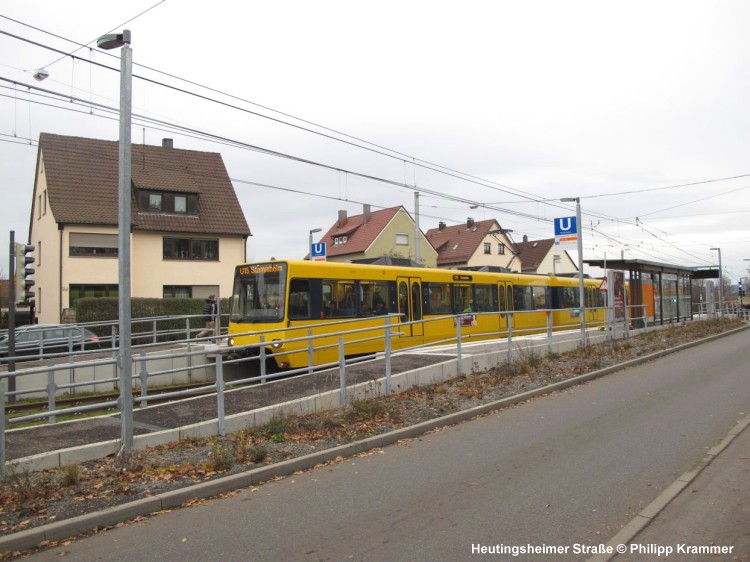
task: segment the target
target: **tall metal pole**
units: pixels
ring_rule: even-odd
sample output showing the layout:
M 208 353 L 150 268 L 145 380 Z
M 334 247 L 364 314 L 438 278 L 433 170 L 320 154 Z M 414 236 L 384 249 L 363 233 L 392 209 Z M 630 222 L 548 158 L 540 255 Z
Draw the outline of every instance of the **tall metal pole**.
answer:
M 119 140 L 118 213 L 118 279 L 119 346 L 118 363 L 120 370 L 121 447 L 120 456 L 128 456 L 133 445 L 132 347 L 131 336 L 131 117 L 132 95 L 132 63 L 131 34 L 129 30 L 123 30 L 122 34 L 109 34 L 99 38 L 97 44 L 100 48 L 107 49 L 121 48 Z
M 580 197 L 573 198 L 563 198 L 559 200 L 562 202 L 576 202 L 576 218 L 577 240 L 579 288 L 580 313 L 581 335 L 581 346 L 585 348 L 586 342 L 585 304 L 585 287 L 583 273 L 583 255 L 582 232 L 582 222 L 581 215 Z
M 415 234 L 414 238 L 415 242 L 415 262 L 419 265 L 421 261 L 420 240 L 419 212 L 419 192 L 415 191 L 414 195 L 415 199 Z
M 580 198 L 576 196 L 575 200 L 576 202 L 577 238 L 578 261 L 579 277 L 579 289 L 580 311 L 581 335 L 581 346 L 585 348 L 586 342 L 585 302 L 585 289 L 583 273 L 583 255 L 582 232 L 582 224 Z
M 719 290 L 719 314 L 723 319 L 723 284 L 722 279 L 723 271 L 722 266 L 721 249 L 717 247 L 715 248 L 711 248 L 711 250 L 715 250 L 718 252 L 719 268 L 718 276 Z
M 132 50 L 130 46 L 130 32 L 125 30 L 125 43 L 121 50 L 120 130 L 119 147 L 119 219 L 119 239 L 118 244 L 119 260 L 119 316 L 120 338 L 122 418 L 121 436 L 123 453 L 129 453 L 133 445 L 133 419 L 131 324 L 131 117 L 132 93 Z
M 309 256 L 309 260 L 313 261 L 313 234 L 323 231 L 322 230 L 321 228 L 316 228 L 314 229 L 309 230 L 309 240 L 308 244 Z

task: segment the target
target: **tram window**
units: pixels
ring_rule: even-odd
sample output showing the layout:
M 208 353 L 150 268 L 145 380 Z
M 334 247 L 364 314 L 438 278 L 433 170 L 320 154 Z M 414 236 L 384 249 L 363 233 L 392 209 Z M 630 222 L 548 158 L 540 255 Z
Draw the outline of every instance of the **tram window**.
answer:
M 454 313 L 469 312 L 474 311 L 474 305 L 472 293 L 472 285 L 454 284 L 453 287 L 453 297 Z
M 425 295 L 425 313 L 430 314 L 449 314 L 452 312 L 450 298 L 450 285 L 447 283 L 424 283 L 423 288 Z
M 531 286 L 513 286 L 513 297 L 514 309 L 518 311 L 529 310 L 534 310 L 533 291 Z
M 420 286 L 418 282 L 414 281 L 412 284 L 412 316 L 414 320 L 418 320 L 422 318 L 422 312 L 420 296 Z
M 579 307 L 579 289 L 571 287 L 565 287 L 563 291 L 563 308 L 575 308 Z
M 534 310 L 547 308 L 547 294 L 546 287 L 536 286 L 514 286 L 513 291 L 513 301 L 515 310 Z
M 293 279 L 290 284 L 289 307 L 289 319 L 308 319 L 311 317 L 310 304 L 310 284 L 309 280 L 303 279 Z
M 493 285 L 476 285 L 474 288 L 474 303 L 475 301 L 474 311 L 479 312 L 485 312 L 496 311 L 498 310 L 497 303 L 493 296 L 495 293 Z
M 388 286 L 387 282 L 366 281 L 362 281 L 359 283 L 361 310 L 362 315 L 371 315 L 386 314 L 388 310 L 386 299 L 388 298 Z
M 408 321 L 408 287 L 406 283 L 402 281 L 398 286 L 398 312 L 400 315 L 402 321 Z
M 336 280 L 328 279 L 323 281 L 323 292 L 324 314 L 325 318 L 332 317 L 351 317 L 356 315 L 356 301 L 353 280 Z
M 548 309 L 547 300 L 547 287 L 542 287 L 536 286 L 532 287 L 533 291 L 535 309 Z

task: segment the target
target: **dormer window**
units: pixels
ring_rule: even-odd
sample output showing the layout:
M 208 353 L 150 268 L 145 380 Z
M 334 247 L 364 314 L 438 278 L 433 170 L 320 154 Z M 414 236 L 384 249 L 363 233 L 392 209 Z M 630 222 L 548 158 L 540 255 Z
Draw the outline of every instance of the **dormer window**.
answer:
M 183 215 L 198 215 L 198 194 L 182 194 L 151 190 L 138 190 L 138 201 L 139 211 L 143 213 L 153 213 Z
M 161 193 L 149 193 L 149 212 L 162 212 L 162 197 L 163 197 Z

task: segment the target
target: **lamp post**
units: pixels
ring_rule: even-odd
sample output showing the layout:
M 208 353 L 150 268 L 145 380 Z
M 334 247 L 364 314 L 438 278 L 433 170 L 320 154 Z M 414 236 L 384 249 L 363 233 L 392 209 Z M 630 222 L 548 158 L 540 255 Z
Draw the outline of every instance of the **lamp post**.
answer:
M 581 346 L 585 348 L 586 342 L 585 304 L 585 288 L 583 274 L 583 255 L 582 232 L 581 209 L 579 196 L 574 198 L 560 198 L 561 202 L 576 202 L 576 217 L 577 239 L 579 288 L 579 298 L 581 333 Z
M 719 268 L 719 305 L 720 317 L 724 318 L 723 317 L 723 293 L 722 272 L 722 268 L 721 249 L 717 247 L 713 247 L 715 248 L 710 248 L 710 250 L 714 250 L 718 252 Z
M 309 258 L 311 262 L 313 259 L 312 252 L 313 254 L 313 234 L 321 232 L 323 230 L 320 228 L 316 228 L 309 231 L 309 243 L 308 247 L 309 251 Z
M 118 360 L 120 372 L 121 446 L 120 455 L 127 456 L 133 445 L 133 418 L 131 326 L 131 250 L 130 246 L 131 224 L 131 117 L 132 95 L 132 62 L 131 35 L 128 29 L 119 34 L 108 34 L 99 38 L 97 42 L 98 47 L 107 50 L 121 48 L 120 99 L 119 133 L 118 226 L 118 279 L 119 349 Z

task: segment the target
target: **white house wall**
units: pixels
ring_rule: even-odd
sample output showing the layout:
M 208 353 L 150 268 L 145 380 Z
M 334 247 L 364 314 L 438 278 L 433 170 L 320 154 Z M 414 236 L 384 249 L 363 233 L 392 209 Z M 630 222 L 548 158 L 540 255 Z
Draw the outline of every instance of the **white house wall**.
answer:
M 35 186 L 31 219 L 30 224 L 29 243 L 35 246 L 34 256 L 35 262 L 32 267 L 36 270 L 33 276 L 35 283 L 34 287 L 36 312 L 40 322 L 45 323 L 54 323 L 59 321 L 60 305 L 59 273 L 60 269 L 60 233 L 55 219 L 47 200 L 47 184 L 44 168 L 40 165 Z M 26 242 L 26 233 L 16 233 L 16 242 Z

